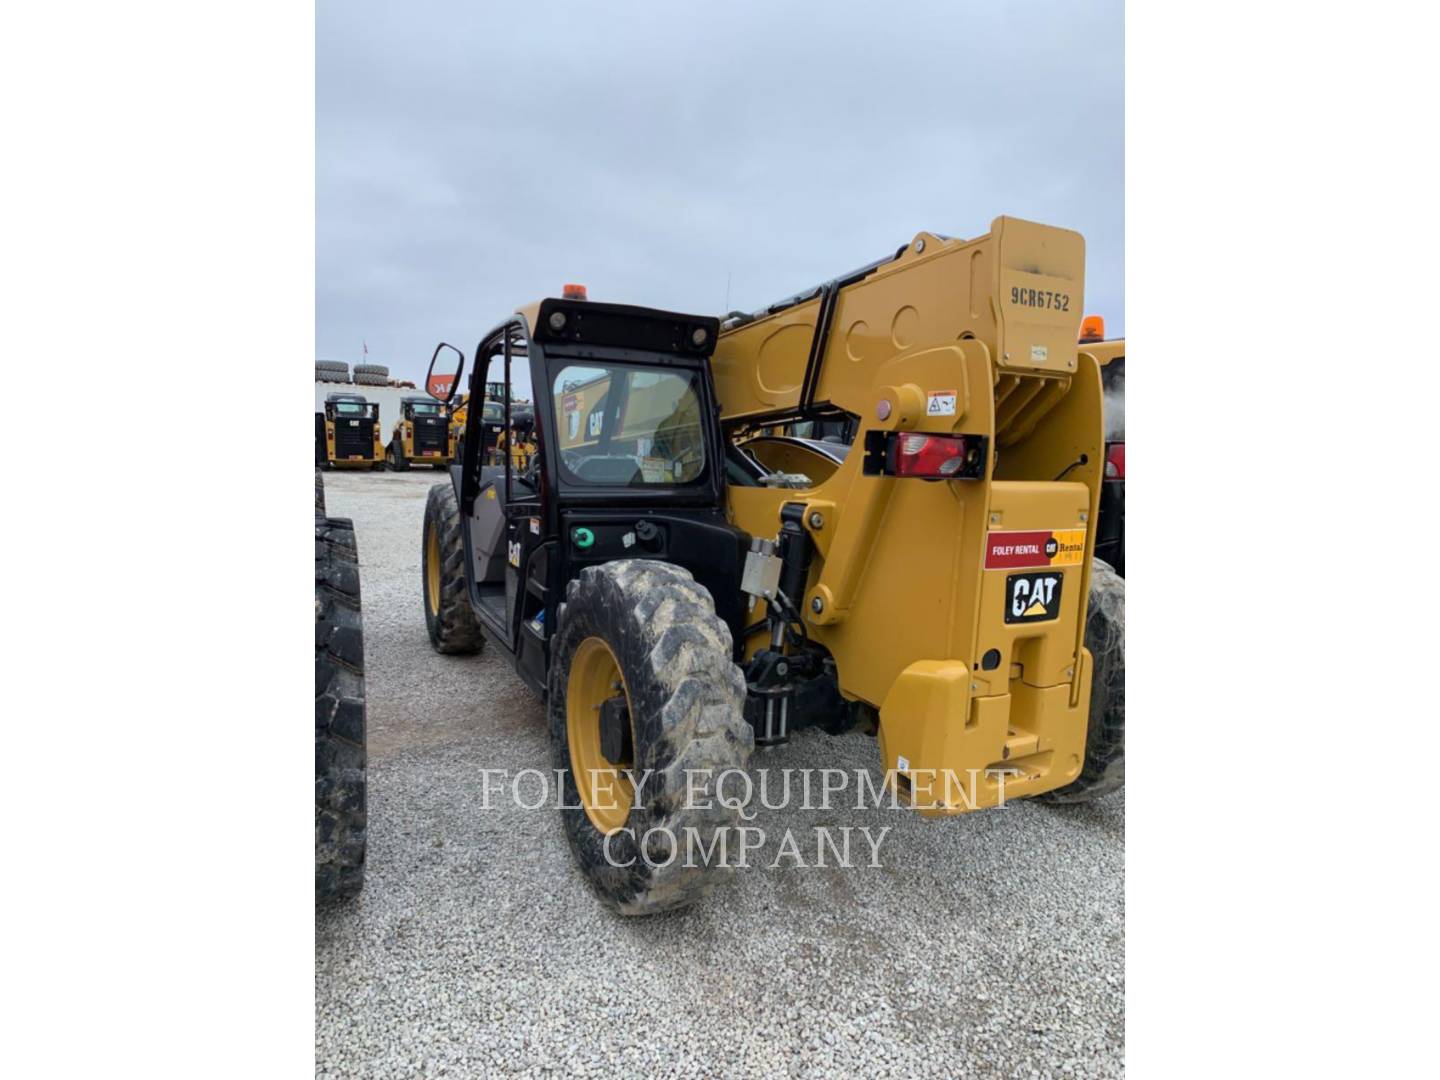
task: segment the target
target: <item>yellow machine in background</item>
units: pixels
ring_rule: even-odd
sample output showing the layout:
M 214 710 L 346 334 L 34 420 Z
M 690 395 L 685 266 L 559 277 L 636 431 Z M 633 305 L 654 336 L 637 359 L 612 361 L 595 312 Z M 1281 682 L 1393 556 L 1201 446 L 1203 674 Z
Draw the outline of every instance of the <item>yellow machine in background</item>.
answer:
M 401 413 L 394 426 L 386 455 L 388 465 L 394 471 L 406 471 L 413 465 L 430 465 L 436 469 L 445 467 L 454 459 L 456 437 L 447 405 L 430 396 L 415 395 L 402 398 Z
M 498 435 L 494 449 L 488 453 L 486 460 L 488 464 L 503 464 L 508 448 L 512 469 L 523 473 L 528 468 L 537 448 L 533 435 L 528 436 L 519 432 L 512 442 L 503 428 Z
M 450 438 L 457 446 L 457 456 L 459 451 L 459 441 L 463 435 L 468 414 L 469 395 L 465 393 L 460 393 L 450 408 Z
M 316 463 L 323 468 L 384 468 L 384 454 L 379 425 L 379 404 L 368 402 L 362 395 L 347 393 L 334 393 L 326 396 L 323 411 L 315 413 L 316 429 Z
M 1101 316 L 1087 316 L 1081 327 L 1080 350 L 1094 357 L 1100 366 L 1104 401 L 1105 463 L 1095 549 L 1096 557 L 1108 563 L 1123 578 L 1125 574 L 1124 487 L 1125 473 L 1125 338 L 1105 339 L 1105 322 Z

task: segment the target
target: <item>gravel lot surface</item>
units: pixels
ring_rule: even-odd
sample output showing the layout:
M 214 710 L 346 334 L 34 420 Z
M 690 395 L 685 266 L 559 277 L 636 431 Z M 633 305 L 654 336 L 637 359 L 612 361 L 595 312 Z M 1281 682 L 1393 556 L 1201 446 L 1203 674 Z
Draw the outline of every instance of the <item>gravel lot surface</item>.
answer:
M 316 1055 L 318 1076 L 630 1075 L 640 1077 L 791 1076 L 1122 1076 L 1124 1025 L 1124 792 L 1084 807 L 1052 808 L 1028 802 L 939 822 L 886 808 L 857 808 L 760 810 L 756 823 L 773 836 L 790 827 L 807 862 L 815 862 L 814 826 L 891 828 L 880 847 L 878 868 L 796 868 L 788 858 L 773 870 L 774 841 L 698 908 L 648 919 L 623 919 L 602 909 L 574 868 L 556 811 L 518 809 L 504 793 L 482 810 L 479 769 L 548 768 L 548 743 L 541 706 L 498 656 L 442 657 L 428 647 L 420 598 L 420 530 L 426 491 L 442 474 L 329 473 L 326 478 L 329 511 L 355 520 L 360 554 L 368 668 L 371 826 L 367 885 L 358 900 L 318 911 L 316 929 Z M 767 768 L 867 768 L 879 779 L 874 741 L 801 732 L 788 747 L 755 756 Z

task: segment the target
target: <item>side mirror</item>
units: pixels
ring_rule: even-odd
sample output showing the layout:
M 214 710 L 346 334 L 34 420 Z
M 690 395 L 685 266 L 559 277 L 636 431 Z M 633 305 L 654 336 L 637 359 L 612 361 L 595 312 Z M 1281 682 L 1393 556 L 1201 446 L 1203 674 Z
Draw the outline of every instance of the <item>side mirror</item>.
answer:
M 465 362 L 464 354 L 452 345 L 442 342 L 436 348 L 432 356 L 426 379 L 426 391 L 433 397 L 447 404 L 453 401 L 459 390 L 460 379 Z

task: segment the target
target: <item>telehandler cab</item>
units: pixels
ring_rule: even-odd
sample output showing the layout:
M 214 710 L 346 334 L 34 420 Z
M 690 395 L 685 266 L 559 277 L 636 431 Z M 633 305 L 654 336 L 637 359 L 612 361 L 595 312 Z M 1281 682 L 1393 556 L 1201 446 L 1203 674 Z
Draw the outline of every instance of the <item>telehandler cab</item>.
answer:
M 392 471 L 405 471 L 415 464 L 444 468 L 455 458 L 455 443 L 450 424 L 449 405 L 430 396 L 413 395 L 404 397 L 401 402 L 401 414 L 394 426 L 391 439 L 386 451 L 387 462 Z
M 603 902 L 626 914 L 680 907 L 703 893 L 718 875 L 708 853 L 739 820 L 733 801 L 716 799 L 717 778 L 805 726 L 876 733 L 886 786 L 923 815 L 953 815 L 1024 795 L 1083 802 L 1120 787 L 1123 779 L 1123 581 L 1092 557 L 1103 448 L 1099 365 L 1075 346 L 1083 298 L 1084 243 L 1078 233 L 1002 217 L 980 239 L 961 241 L 923 232 L 893 255 L 756 313 L 719 319 L 564 297 L 524 306 L 479 341 L 470 383 L 474 397 L 493 362 L 508 390 L 521 365 L 534 392 L 538 448 L 526 469 L 481 465 L 476 411 L 469 412 L 464 453 L 427 499 L 422 538 L 422 591 L 428 635 L 439 652 L 476 652 L 487 639 L 545 701 L 564 823 L 576 860 Z M 805 422 L 853 425 L 854 442 L 793 438 L 782 469 L 746 449 L 757 433 Z M 458 389 L 465 356 L 442 343 L 430 365 L 453 363 Z
M 379 422 L 379 403 L 369 403 L 363 396 L 349 393 L 334 393 L 326 396 L 323 412 L 316 412 L 316 463 L 323 468 L 383 468 L 384 464 Z

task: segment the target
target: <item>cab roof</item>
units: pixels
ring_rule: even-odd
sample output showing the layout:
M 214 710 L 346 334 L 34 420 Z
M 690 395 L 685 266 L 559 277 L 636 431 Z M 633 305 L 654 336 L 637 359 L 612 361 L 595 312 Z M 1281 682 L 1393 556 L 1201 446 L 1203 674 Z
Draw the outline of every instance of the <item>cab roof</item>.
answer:
M 550 297 L 520 307 L 515 310 L 525 321 L 531 336 L 542 343 L 603 345 L 661 353 L 707 357 L 713 353 L 719 330 L 719 320 L 713 316 L 695 315 L 637 306 L 587 300 Z M 550 321 L 557 312 L 566 317 L 558 329 Z M 698 341 L 692 336 L 701 331 Z

